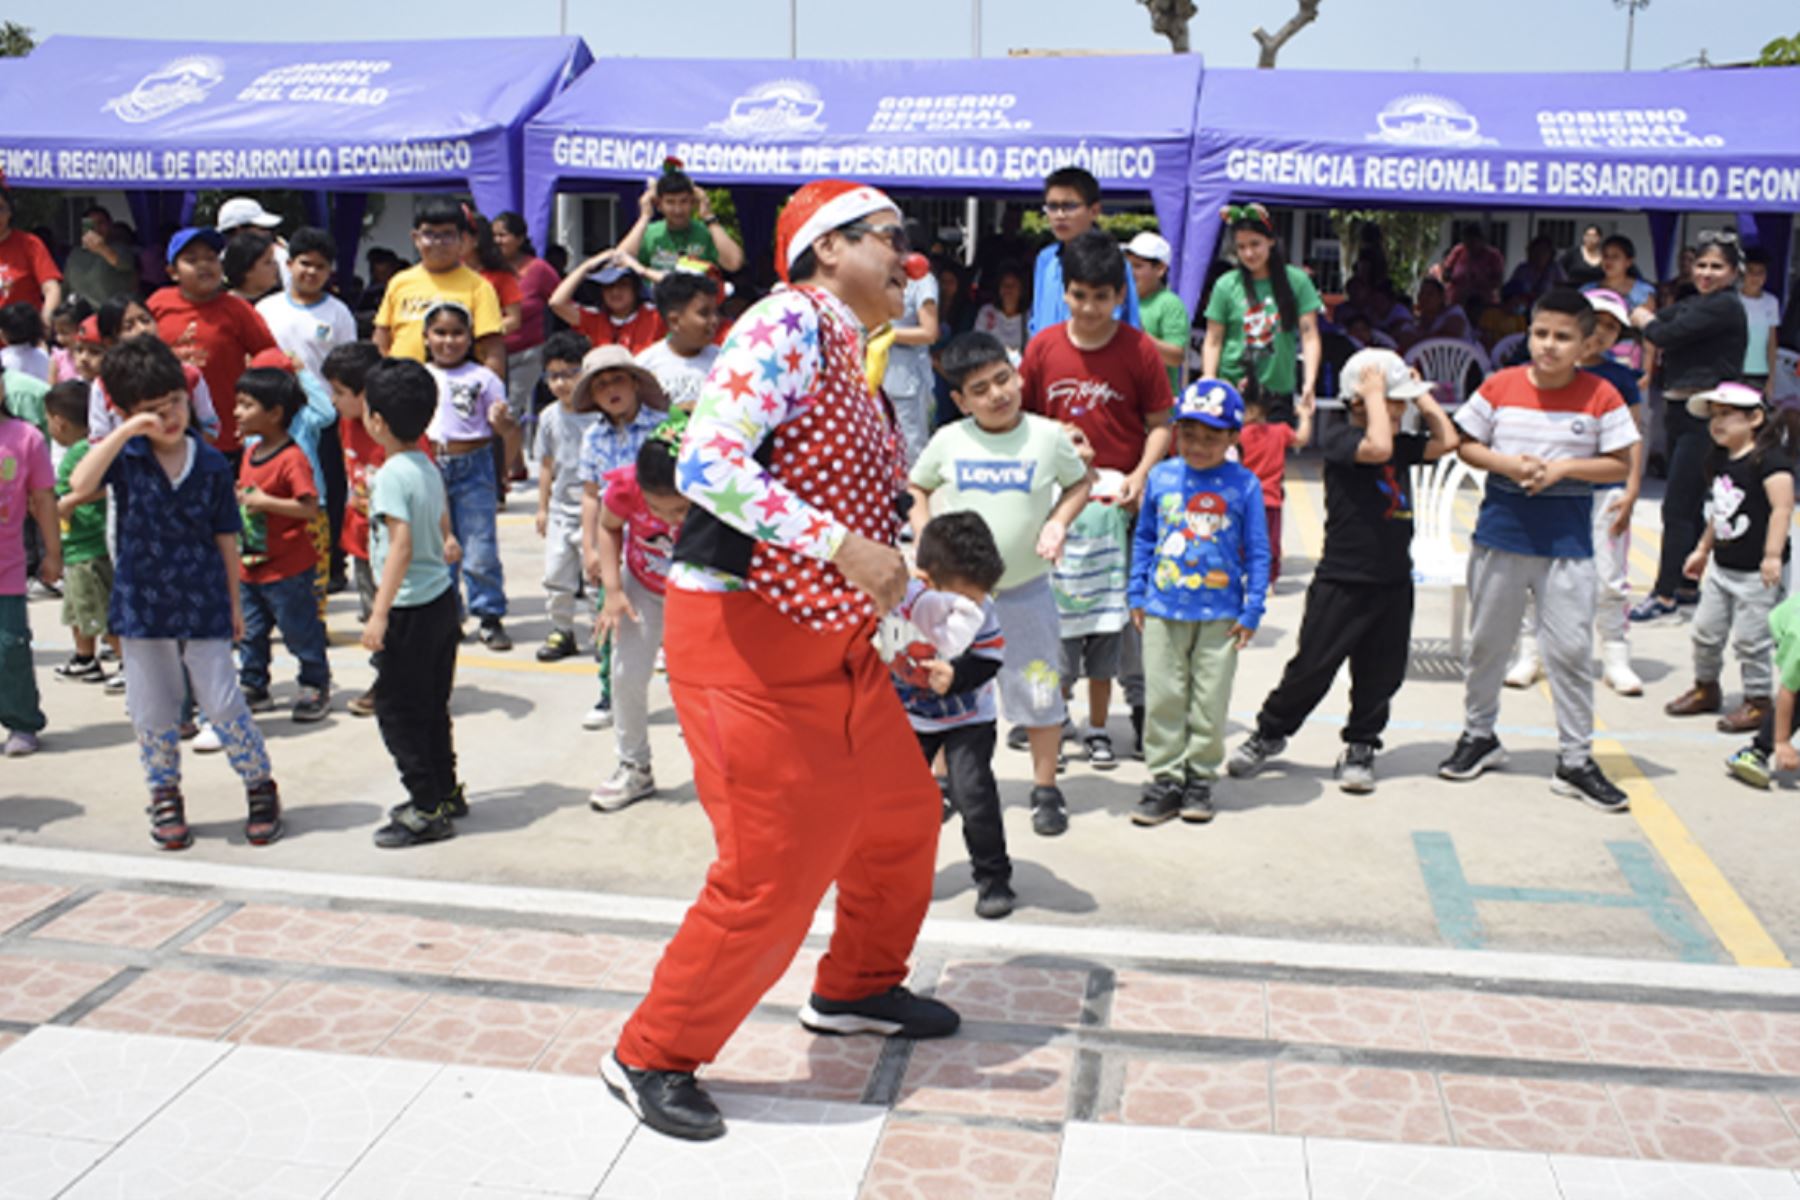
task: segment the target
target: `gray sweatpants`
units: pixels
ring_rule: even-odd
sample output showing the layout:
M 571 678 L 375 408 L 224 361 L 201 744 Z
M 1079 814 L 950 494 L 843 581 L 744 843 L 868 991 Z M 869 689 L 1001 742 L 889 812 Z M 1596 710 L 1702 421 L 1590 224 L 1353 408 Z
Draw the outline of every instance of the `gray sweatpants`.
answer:
M 1692 623 L 1696 682 L 1720 683 L 1728 639 L 1740 662 L 1745 697 L 1765 698 L 1773 696 L 1773 640 L 1768 621 L 1771 610 L 1783 599 L 1783 588 L 1765 586 L 1759 572 L 1725 569 L 1713 563 L 1702 578 L 1698 605 Z
M 121 638 L 126 686 L 126 706 L 138 741 L 141 764 L 151 790 L 180 786 L 180 752 L 179 729 L 186 685 L 190 681 L 198 707 L 218 733 L 230 764 L 247 786 L 267 780 L 272 772 L 265 743 L 243 699 L 230 641 L 223 639 L 193 640 Z
M 547 598 L 547 610 L 553 630 L 573 633 L 576 594 L 579 589 L 581 572 L 581 531 L 579 522 L 553 512 L 547 522 L 545 544 L 545 562 L 543 584 Z
M 655 659 L 662 644 L 665 597 L 649 590 L 627 569 L 622 574 L 625 595 L 642 620 L 625 619 L 613 633 L 612 661 L 612 703 L 618 761 L 648 768 L 652 760 L 648 729 L 649 691 L 655 668 Z
M 1469 670 L 1465 691 L 1465 730 L 1474 737 L 1492 736 L 1497 722 L 1504 677 L 1528 601 L 1535 602 L 1537 642 L 1552 696 L 1562 763 L 1576 767 L 1590 757 L 1594 713 L 1591 644 L 1597 586 L 1592 559 L 1536 557 L 1476 546 L 1471 549 L 1468 571 L 1472 624 Z

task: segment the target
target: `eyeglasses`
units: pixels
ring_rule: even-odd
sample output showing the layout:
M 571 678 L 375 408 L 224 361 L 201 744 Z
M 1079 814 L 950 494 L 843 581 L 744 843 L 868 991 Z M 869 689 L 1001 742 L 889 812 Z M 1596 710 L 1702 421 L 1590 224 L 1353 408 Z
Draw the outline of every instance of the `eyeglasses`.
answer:
M 1057 216 L 1070 215 L 1088 206 L 1077 202 L 1064 202 L 1046 202 L 1042 207 L 1043 213 L 1048 216 Z
M 896 253 L 903 256 L 910 252 L 910 243 L 903 225 L 895 224 L 876 226 L 863 221 L 854 221 L 839 227 L 839 231 L 852 238 L 859 238 L 866 235 L 879 237 L 887 241 Z
M 446 244 L 460 241 L 462 234 L 459 230 L 438 230 L 420 229 L 414 231 L 414 236 L 420 241 L 427 244 Z
M 1736 245 L 1739 241 L 1739 235 L 1734 231 L 1722 229 L 1709 229 L 1700 231 L 1696 238 L 1696 243 L 1699 247 L 1715 244 L 1723 244 Z
M 544 378 L 549 384 L 571 383 L 579 378 L 579 371 L 545 371 Z

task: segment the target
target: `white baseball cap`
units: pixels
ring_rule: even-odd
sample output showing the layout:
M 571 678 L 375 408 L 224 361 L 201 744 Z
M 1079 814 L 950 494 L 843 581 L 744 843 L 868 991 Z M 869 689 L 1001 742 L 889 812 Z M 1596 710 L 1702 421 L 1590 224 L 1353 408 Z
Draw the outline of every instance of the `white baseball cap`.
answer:
M 1748 409 L 1763 407 L 1764 400 L 1762 392 L 1752 387 L 1734 382 L 1726 382 L 1694 395 L 1688 399 L 1686 406 L 1691 416 L 1700 420 L 1710 419 L 1712 405 L 1720 405 Z
M 249 197 L 234 197 L 223 203 L 218 210 L 216 228 L 222 233 L 247 225 L 252 225 L 266 229 L 273 229 L 281 224 L 282 219 L 279 215 L 268 213 L 256 199 Z
M 1429 382 L 1416 377 L 1398 353 L 1382 348 L 1367 348 L 1355 353 L 1346 361 L 1339 374 L 1340 398 L 1347 401 L 1357 396 L 1357 388 L 1366 371 L 1373 369 L 1382 375 L 1386 397 L 1390 400 L 1413 400 L 1432 391 L 1434 386 Z
M 1172 257 L 1172 249 L 1168 241 L 1155 232 L 1144 230 L 1135 235 L 1125 247 L 1125 253 L 1143 259 L 1157 262 L 1166 266 L 1170 265 Z

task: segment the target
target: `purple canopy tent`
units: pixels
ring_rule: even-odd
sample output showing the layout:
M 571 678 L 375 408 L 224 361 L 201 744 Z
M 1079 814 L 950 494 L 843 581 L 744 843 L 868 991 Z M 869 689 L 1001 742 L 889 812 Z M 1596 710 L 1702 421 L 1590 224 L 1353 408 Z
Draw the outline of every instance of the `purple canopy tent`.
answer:
M 482 212 L 518 208 L 521 197 L 521 134 L 526 121 L 593 61 L 583 40 L 571 37 L 317 44 L 142 41 L 57 35 L 0 78 L 0 166 L 13 186 L 191 193 L 202 188 L 296 188 L 341 194 L 337 224 L 359 234 L 363 192 L 468 188 Z M 353 257 L 356 238 L 338 230 Z
M 1650 212 L 1661 267 L 1670 266 L 1677 213 L 1703 211 L 1753 215 L 1752 227 L 1774 262 L 1786 262 L 1793 215 L 1800 210 L 1800 68 L 1627 74 L 1409 74 L 1215 69 L 1207 72 L 1197 116 L 1185 254 L 1180 270 L 1183 296 L 1199 291 L 1221 232 L 1219 209 L 1233 199 L 1335 207 L 1562 208 Z
M 1202 69 L 1197 55 L 922 61 L 612 59 L 550 103 L 525 129 L 526 217 L 537 225 L 547 221 L 556 191 L 643 185 L 673 155 L 704 185 L 754 185 L 785 191 L 818 177 L 845 176 L 902 192 L 1037 193 L 1050 170 L 1073 163 L 1093 171 L 1108 197 L 1149 194 L 1166 235 L 1179 252 L 1184 222 L 1189 150 Z

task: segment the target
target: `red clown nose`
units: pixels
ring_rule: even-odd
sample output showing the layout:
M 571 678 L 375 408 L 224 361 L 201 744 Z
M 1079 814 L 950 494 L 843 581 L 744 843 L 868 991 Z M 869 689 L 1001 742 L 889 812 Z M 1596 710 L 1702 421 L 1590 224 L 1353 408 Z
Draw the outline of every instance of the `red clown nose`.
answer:
M 928 259 L 922 254 L 915 252 L 908 255 L 903 262 L 903 269 L 908 278 L 912 280 L 920 280 L 930 273 L 930 265 Z

